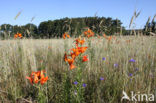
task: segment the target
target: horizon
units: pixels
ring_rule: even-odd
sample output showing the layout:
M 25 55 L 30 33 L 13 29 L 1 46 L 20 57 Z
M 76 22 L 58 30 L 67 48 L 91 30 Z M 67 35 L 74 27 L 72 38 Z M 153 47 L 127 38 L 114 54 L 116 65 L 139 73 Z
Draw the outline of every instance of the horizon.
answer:
M 156 4 L 156 1 L 152 0 L 150 2 L 146 0 L 129 0 L 125 1 L 125 0 L 114 1 L 110 0 L 111 1 L 105 0 L 106 1 L 99 0 L 93 1 L 85 0 L 87 1 L 77 0 L 74 1 L 70 0 L 65 1 L 57 0 L 51 1 L 49 0 L 41 1 L 22 0 L 24 1 L 16 0 L 12 1 L 6 0 L 7 1 L 2 1 L 1 4 L 4 4 L 0 6 L 0 10 L 1 8 L 0 15 L 1 13 L 0 20 L 1 18 L 0 25 L 4 24 L 19 25 L 24 25 L 30 23 L 32 23 L 38 26 L 41 22 L 51 20 L 61 19 L 66 17 L 70 18 L 85 17 L 94 17 L 95 15 L 99 17 L 106 17 L 106 18 L 110 17 L 113 19 L 117 19 L 121 20 L 123 26 L 127 29 L 129 29 L 129 24 L 135 10 L 138 12 L 141 11 L 141 13 L 137 19 L 136 20 L 136 29 L 141 29 L 144 27 L 147 20 L 150 15 L 152 19 L 153 17 L 156 13 L 156 7 L 153 5 Z M 22 11 L 21 15 L 16 19 L 18 20 L 14 20 L 15 16 L 21 11 Z M 32 17 L 36 18 L 31 22 Z

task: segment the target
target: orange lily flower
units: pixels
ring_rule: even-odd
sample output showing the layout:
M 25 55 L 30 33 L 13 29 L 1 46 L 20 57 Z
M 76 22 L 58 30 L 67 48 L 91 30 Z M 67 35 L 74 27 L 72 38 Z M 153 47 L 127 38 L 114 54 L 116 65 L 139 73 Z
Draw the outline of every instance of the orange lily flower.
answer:
M 74 59 L 69 59 L 67 60 L 70 66 L 71 65 L 74 63 Z
M 109 36 L 108 38 L 109 42 L 112 38 L 112 36 Z
M 34 72 L 31 73 L 30 77 L 26 76 L 26 80 L 27 78 L 33 86 L 33 83 L 37 84 L 40 80 L 41 85 L 43 85 L 48 79 L 49 78 L 44 76 L 45 71 L 43 70 L 40 71 Z
M 38 83 L 39 81 L 38 75 L 36 74 L 34 74 L 34 83 Z
M 85 30 L 84 35 L 87 36 L 88 32 L 86 31 Z
M 15 34 L 14 37 L 15 38 L 17 38 L 19 36 Z
M 18 35 L 20 39 L 22 36 L 22 34 L 20 33 Z
M 72 69 L 76 68 L 76 66 L 72 64 L 70 66 L 70 70 L 72 70 Z
M 88 58 L 87 54 L 85 57 L 84 55 L 82 61 L 84 62 L 88 61 L 88 60 L 87 56 Z
M 78 48 L 80 47 L 76 48 L 72 48 L 71 50 L 74 52 L 75 56 L 77 56 L 81 53 Z
M 64 57 L 64 61 L 65 61 L 69 60 L 67 58 L 67 54 L 65 52 Z
M 107 37 L 106 34 L 103 34 L 103 37 L 106 38 Z
M 70 35 L 66 34 L 67 38 L 70 38 Z
M 78 47 L 79 52 L 84 53 L 86 51 L 88 47 Z
M 63 34 L 63 39 L 67 38 L 65 37 L 70 38 L 70 35 L 66 33 Z
M 84 31 L 84 35 L 88 37 L 88 38 L 94 36 L 94 32 L 91 32 L 93 31 L 89 29 L 86 31 Z
M 18 33 L 14 35 L 14 37 L 15 39 L 19 37 L 20 38 L 22 38 L 22 34 L 20 33 Z
M 71 55 L 72 59 L 75 59 L 77 57 L 75 56 L 79 54 L 73 53 L 71 53 L 70 57 Z
M 67 38 L 66 37 L 65 33 L 64 35 L 63 33 L 63 39 Z
M 83 45 L 85 43 L 85 39 L 81 40 L 81 38 L 79 38 L 75 40 L 76 42 L 77 47 L 78 45 L 79 44 Z
M 75 67 L 77 66 L 73 65 L 74 61 L 74 59 L 68 59 L 68 63 L 70 66 L 71 71 L 72 69 L 77 68 Z
M 40 70 L 42 71 L 38 73 L 41 73 L 39 74 L 40 78 L 44 78 L 44 76 L 45 70 Z
M 27 78 L 33 86 L 33 78 L 26 76 L 26 80 Z
M 48 79 L 48 77 L 43 77 L 45 78 L 41 78 L 40 82 L 42 86 Z

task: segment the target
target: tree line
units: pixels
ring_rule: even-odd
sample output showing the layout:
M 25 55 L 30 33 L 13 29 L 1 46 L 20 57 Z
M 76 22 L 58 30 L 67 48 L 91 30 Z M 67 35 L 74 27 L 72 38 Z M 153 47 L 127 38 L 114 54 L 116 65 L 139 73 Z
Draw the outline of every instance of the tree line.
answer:
M 20 26 L 18 25 L 2 24 L 0 27 L 0 34 L 1 38 L 5 38 L 5 39 L 9 38 L 13 38 L 15 34 L 19 32 L 20 33 L 25 37 L 30 38 L 58 38 L 62 37 L 63 33 L 67 32 L 68 33 L 69 33 L 71 37 L 75 37 L 81 35 L 86 28 L 89 28 L 95 32 L 95 34 L 102 35 L 103 35 L 104 32 L 107 35 L 127 35 L 128 33 L 126 29 L 122 26 L 122 22 L 121 21 L 117 19 L 113 19 L 110 17 L 107 18 L 103 17 L 83 17 L 79 18 L 66 18 L 54 20 L 50 20 L 42 22 L 37 26 L 34 24 L 29 23 L 29 24 L 24 25 Z M 155 34 L 156 30 L 156 24 L 155 22 L 151 23 L 153 24 L 149 23 L 148 27 L 146 25 L 144 30 L 148 31 L 149 29 L 148 28 L 153 28 L 149 30 L 151 31 L 154 31 Z
M 120 25 L 122 24 L 120 20 L 116 19 L 113 19 L 109 17 L 108 18 L 102 17 L 83 17 L 81 18 L 66 18 L 55 20 L 50 20 L 42 22 L 37 26 L 33 24 L 30 23 L 25 25 L 20 26 L 18 25 L 2 24 L 0 29 L 1 37 L 6 38 L 12 37 L 18 32 L 22 33 L 25 36 L 23 37 L 41 38 L 52 38 L 56 37 L 58 38 L 62 37 L 63 33 L 67 32 L 73 37 L 78 36 L 82 34 L 85 28 L 89 28 L 95 32 L 96 33 L 100 35 L 102 35 L 102 33 L 109 34 L 107 35 L 112 35 L 120 32 L 120 28 L 122 28 L 122 30 L 126 30 Z

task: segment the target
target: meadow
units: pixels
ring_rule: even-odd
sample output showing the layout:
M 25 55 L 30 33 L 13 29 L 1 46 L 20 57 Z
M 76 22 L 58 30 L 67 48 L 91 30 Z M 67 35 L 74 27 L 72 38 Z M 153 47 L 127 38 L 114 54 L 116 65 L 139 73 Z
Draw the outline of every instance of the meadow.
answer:
M 148 93 L 156 95 L 156 42 L 156 38 L 152 36 L 116 36 L 109 41 L 103 37 L 99 37 L 85 38 L 85 43 L 82 45 L 88 47 L 84 53 L 77 57 L 74 63 L 76 67 L 72 69 L 70 68 L 68 63 L 64 61 L 64 56 L 65 52 L 69 54 L 70 49 L 75 47 L 75 43 L 74 38 L 64 39 L 22 39 L 4 40 L 0 41 L 0 103 L 36 103 L 38 102 L 43 103 L 47 102 L 48 103 L 121 103 L 122 93 L 123 89 L 129 96 L 131 91 L 143 93 Z M 38 71 L 41 70 L 45 70 L 46 77 L 48 75 L 48 80 L 42 85 L 39 83 L 30 84 L 29 80 L 25 77 L 30 75 L 32 71 Z M 81 55 L 87 55 L 87 59 L 85 62 L 81 62 Z M 125 102 L 129 103 L 129 101 Z

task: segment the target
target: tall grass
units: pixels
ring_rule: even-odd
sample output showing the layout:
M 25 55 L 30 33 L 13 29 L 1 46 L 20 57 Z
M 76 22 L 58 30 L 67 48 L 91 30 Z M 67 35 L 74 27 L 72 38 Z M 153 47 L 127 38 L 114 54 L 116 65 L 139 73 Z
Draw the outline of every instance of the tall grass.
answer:
M 86 46 L 90 45 L 90 48 L 86 52 L 89 56 L 89 60 L 82 69 L 82 82 L 86 84 L 86 87 L 83 87 L 82 101 L 76 101 L 76 96 L 78 95 L 75 89 L 77 85 L 74 84 L 76 78 L 76 74 L 77 68 L 70 70 L 68 65 L 64 62 L 63 58 L 65 50 L 68 50 L 75 46 L 73 44 L 74 39 L 69 39 L 65 40 L 61 39 L 39 40 L 28 39 L 18 40 L 6 40 L 0 41 L 0 98 L 0 102 L 4 103 L 15 102 L 13 103 L 22 102 L 38 102 L 38 90 L 34 85 L 33 87 L 25 77 L 33 71 L 44 69 L 46 70 L 46 73 L 49 79 L 42 87 L 43 90 L 46 97 L 46 102 L 51 103 L 72 103 L 76 102 L 83 103 L 121 103 L 122 92 L 124 89 L 130 96 L 130 91 L 145 93 L 151 93 L 156 95 L 156 70 L 155 72 L 156 64 L 156 39 L 152 37 L 140 36 L 132 37 L 134 36 L 128 36 L 124 37 L 120 36 L 110 42 L 103 38 L 99 39 L 94 37 L 91 41 L 91 44 L 85 43 Z M 134 59 L 136 62 L 129 62 L 130 59 Z

